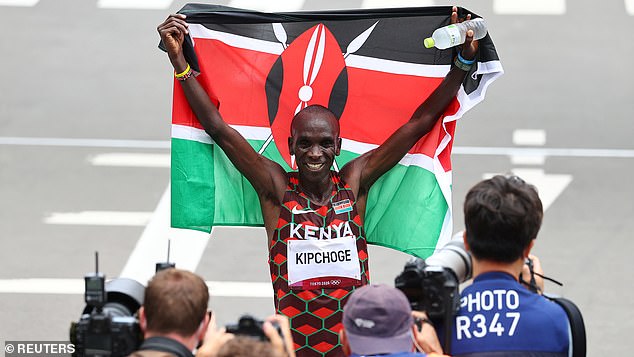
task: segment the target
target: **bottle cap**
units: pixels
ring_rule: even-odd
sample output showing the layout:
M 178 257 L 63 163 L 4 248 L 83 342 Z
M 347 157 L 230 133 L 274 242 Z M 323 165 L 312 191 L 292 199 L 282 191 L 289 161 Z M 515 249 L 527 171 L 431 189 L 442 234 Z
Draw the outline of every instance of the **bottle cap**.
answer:
M 434 39 L 431 37 L 427 37 L 429 38 L 424 39 L 424 45 L 426 48 L 430 48 L 434 47 L 435 43 Z

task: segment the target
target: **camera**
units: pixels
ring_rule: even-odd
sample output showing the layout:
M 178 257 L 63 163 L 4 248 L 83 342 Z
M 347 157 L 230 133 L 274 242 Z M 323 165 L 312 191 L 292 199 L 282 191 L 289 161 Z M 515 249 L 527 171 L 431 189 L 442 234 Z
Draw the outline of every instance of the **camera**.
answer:
M 105 275 L 98 273 L 98 259 L 96 255 L 97 267 L 96 272 L 85 276 L 85 299 L 86 305 L 79 320 L 71 323 L 70 334 L 70 340 L 75 346 L 75 352 L 72 356 L 109 356 L 113 357 L 126 356 L 138 349 L 143 339 L 138 319 L 135 314 L 143 302 L 145 289 L 143 285 L 133 279 L 120 278 L 105 282 Z
M 268 341 L 268 337 L 264 333 L 263 329 L 263 325 L 264 321 L 258 320 L 253 317 L 249 315 L 243 315 L 239 320 L 237 324 L 226 325 L 226 332 L 231 333 L 237 335 L 242 335 L 252 337 L 259 340 L 264 341 Z M 276 328 L 277 332 L 280 336 L 283 336 L 280 326 L 276 323 L 272 321 L 272 325 Z
M 435 321 L 453 316 L 459 310 L 460 304 L 459 284 L 465 281 L 471 277 L 471 258 L 464 248 L 463 240 L 455 238 L 425 260 L 419 258 L 415 258 L 407 262 L 402 273 L 395 278 L 395 287 L 404 292 L 408 299 L 413 310 L 425 311 L 431 320 Z

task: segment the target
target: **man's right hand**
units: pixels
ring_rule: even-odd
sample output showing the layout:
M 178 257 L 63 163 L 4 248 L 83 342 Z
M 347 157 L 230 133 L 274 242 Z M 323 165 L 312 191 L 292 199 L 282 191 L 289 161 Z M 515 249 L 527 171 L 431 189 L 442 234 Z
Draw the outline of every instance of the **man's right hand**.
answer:
M 263 326 L 263 331 L 275 349 L 279 351 L 282 355 L 290 357 L 295 357 L 295 352 L 290 327 L 290 323 L 287 317 L 282 315 L 272 315 L 267 318 Z M 281 336 L 273 325 L 275 322 L 280 328 L 281 332 Z
M 443 352 L 439 339 L 433 325 L 422 321 L 420 328 L 415 324 L 413 327 L 413 331 L 414 339 L 418 347 L 423 350 L 420 352 L 431 353 L 437 353 L 442 354 Z M 412 313 L 414 320 L 429 321 L 425 312 L 413 310 Z
M 188 25 L 185 20 L 186 16 L 181 14 L 172 14 L 162 23 L 156 28 L 166 49 L 170 60 L 176 72 L 181 72 L 185 70 L 187 66 L 183 53 L 182 46 L 185 37 L 188 33 Z
M 460 51 L 462 55 L 465 59 L 472 60 L 475 56 L 478 50 L 479 45 L 479 41 L 473 39 L 474 34 L 472 30 L 468 30 L 466 36 L 464 44 L 460 46 Z M 465 18 L 458 18 L 457 7 L 453 5 L 452 12 L 450 18 L 450 24 L 460 23 L 467 20 L 471 20 L 471 14 L 467 14 Z

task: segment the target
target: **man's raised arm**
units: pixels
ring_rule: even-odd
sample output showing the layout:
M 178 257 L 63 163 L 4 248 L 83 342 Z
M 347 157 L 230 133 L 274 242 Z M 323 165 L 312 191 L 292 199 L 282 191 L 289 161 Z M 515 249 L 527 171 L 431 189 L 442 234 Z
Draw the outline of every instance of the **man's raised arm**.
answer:
M 456 95 L 468 72 L 453 65 L 440 85 L 434 91 L 415 111 L 409 121 L 396 130 L 382 145 L 352 161 L 341 170 L 352 187 L 358 182 L 358 187 L 352 188 L 358 196 L 366 195 L 371 185 L 382 175 L 396 165 L 413 146 L 419 140 L 431 130 Z M 478 49 L 478 41 L 473 40 L 473 33 L 471 29 L 467 34 L 466 40 L 461 53 L 462 58 L 468 61 L 474 58 Z M 451 17 L 451 23 L 457 23 L 457 8 L 453 7 Z M 467 68 L 466 63 L 462 66 Z
M 176 76 L 180 77 L 180 81 L 189 105 L 205 130 L 211 137 L 223 150 L 239 171 L 248 179 L 260 196 L 264 196 L 271 199 L 278 198 L 280 192 L 283 192 L 286 184 L 284 170 L 280 165 L 258 154 L 238 132 L 225 123 L 216 107 L 211 101 L 203 88 L 191 74 L 191 70 L 184 56 L 182 46 L 184 39 L 188 32 L 185 16 L 181 14 L 171 15 L 157 28 L 175 71 Z

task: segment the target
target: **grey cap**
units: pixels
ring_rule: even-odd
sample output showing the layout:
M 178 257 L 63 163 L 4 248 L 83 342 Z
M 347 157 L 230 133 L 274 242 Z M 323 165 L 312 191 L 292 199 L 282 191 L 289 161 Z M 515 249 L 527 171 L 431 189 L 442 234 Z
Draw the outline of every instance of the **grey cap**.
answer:
M 393 287 L 382 285 L 368 285 L 355 290 L 345 305 L 343 315 L 343 323 L 348 342 L 352 353 L 362 355 L 395 353 L 412 351 L 413 344 L 412 327 L 414 323 L 409 302 L 403 292 Z

